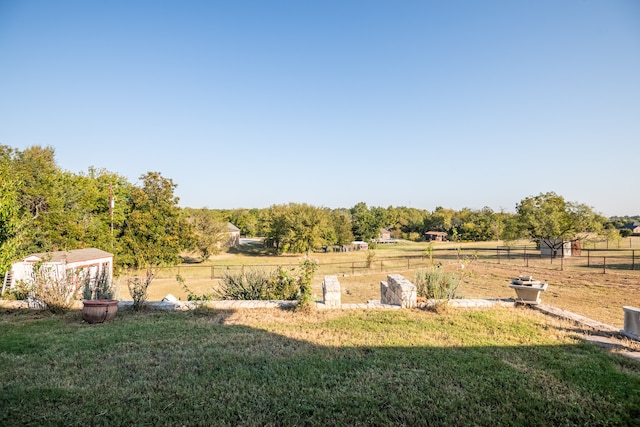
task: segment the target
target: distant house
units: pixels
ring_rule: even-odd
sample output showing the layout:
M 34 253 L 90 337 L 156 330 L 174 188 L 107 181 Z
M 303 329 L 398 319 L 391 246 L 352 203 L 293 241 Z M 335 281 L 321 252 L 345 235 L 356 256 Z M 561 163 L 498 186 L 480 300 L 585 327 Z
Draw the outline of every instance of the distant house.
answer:
M 391 233 L 388 229 L 382 228 L 381 230 L 380 228 L 379 239 L 382 240 L 386 240 L 391 239 Z
M 66 277 L 70 274 L 81 274 L 91 280 L 95 280 L 103 271 L 107 273 L 110 278 L 113 274 L 113 254 L 94 248 L 88 248 L 68 251 L 62 251 L 43 253 L 35 253 L 27 256 L 21 260 L 12 264 L 11 269 L 5 276 L 3 286 L 3 293 L 6 288 L 12 290 L 20 280 L 27 283 L 32 280 L 35 265 L 40 264 L 47 267 L 50 274 L 56 274 L 59 278 Z
M 387 229 L 384 228 L 380 229 L 380 230 L 378 238 L 373 240 L 376 243 L 397 243 L 398 239 L 392 238 L 391 231 Z
M 239 244 L 241 232 L 241 230 L 230 222 L 227 223 L 228 234 L 229 232 L 229 237 L 227 241 L 226 246 L 231 247 L 237 247 Z
M 632 231 L 632 235 L 637 236 L 639 236 L 640 234 L 640 222 L 634 222 L 633 225 Z
M 425 240 L 430 241 L 448 241 L 447 236 L 448 236 L 446 232 L 436 231 L 428 231 L 426 232 L 425 233 Z

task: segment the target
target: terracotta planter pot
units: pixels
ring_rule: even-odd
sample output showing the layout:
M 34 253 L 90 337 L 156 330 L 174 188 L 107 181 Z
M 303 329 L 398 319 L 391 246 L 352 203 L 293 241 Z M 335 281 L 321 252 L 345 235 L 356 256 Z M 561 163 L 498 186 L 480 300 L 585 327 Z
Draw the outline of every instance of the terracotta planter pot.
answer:
M 118 300 L 84 300 L 83 302 L 82 319 L 91 324 L 98 323 L 103 323 L 112 320 L 115 316 L 118 310 Z

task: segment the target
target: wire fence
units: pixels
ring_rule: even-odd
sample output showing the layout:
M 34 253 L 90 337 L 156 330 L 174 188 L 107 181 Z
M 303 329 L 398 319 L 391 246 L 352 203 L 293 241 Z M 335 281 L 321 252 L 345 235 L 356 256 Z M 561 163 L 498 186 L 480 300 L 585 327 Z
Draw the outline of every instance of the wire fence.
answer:
M 534 246 L 502 247 L 491 248 L 435 249 L 431 254 L 381 258 L 377 257 L 371 261 L 319 262 L 317 275 L 356 275 L 404 271 L 430 267 L 436 264 L 447 264 L 454 263 L 465 264 L 473 261 L 536 268 L 543 268 L 564 271 L 589 271 L 605 273 L 609 270 L 640 270 L 640 249 L 582 249 L 581 254 L 568 257 L 556 257 L 542 256 Z M 280 267 L 288 269 L 296 268 L 298 263 L 275 263 L 267 264 L 190 265 L 185 264 L 172 267 L 159 267 L 156 272 L 156 279 L 168 279 L 180 276 L 186 279 L 196 279 L 215 280 L 223 278 L 227 274 L 233 274 L 245 272 L 249 270 L 260 270 L 275 271 Z M 131 270 L 128 274 L 136 274 Z

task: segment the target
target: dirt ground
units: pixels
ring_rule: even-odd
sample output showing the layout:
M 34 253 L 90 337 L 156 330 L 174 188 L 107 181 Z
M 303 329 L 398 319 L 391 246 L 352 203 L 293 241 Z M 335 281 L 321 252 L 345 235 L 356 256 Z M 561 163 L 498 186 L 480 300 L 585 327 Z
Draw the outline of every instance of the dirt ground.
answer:
M 466 268 L 460 290 L 460 295 L 464 298 L 515 298 L 515 291 L 508 287 L 511 278 L 522 274 L 531 275 L 535 278 L 549 284 L 548 290 L 541 295 L 542 302 L 618 327 L 622 328 L 624 321 L 622 306 L 626 305 L 640 307 L 640 272 L 630 271 L 624 273 L 616 272 L 587 272 L 563 271 L 531 267 L 520 271 L 513 266 L 487 263 L 476 263 Z M 340 277 L 343 302 L 363 302 L 369 299 L 379 299 L 379 281 L 385 280 L 386 274 L 381 273 L 362 276 Z M 398 272 L 412 281 L 415 271 Z M 321 284 L 317 283 L 313 290 L 321 295 Z
M 622 328 L 624 321 L 622 306 L 633 306 L 640 307 L 640 271 L 608 271 L 604 275 L 601 270 L 585 271 L 562 271 L 550 268 L 517 266 L 505 264 L 474 262 L 461 270 L 459 265 L 453 263 L 442 266 L 448 271 L 464 275 L 459 291 L 460 296 L 464 298 L 515 298 L 515 291 L 508 287 L 511 277 L 526 274 L 549 284 L 548 290 L 541 295 L 543 303 L 576 313 L 610 325 Z M 390 272 L 372 272 L 368 274 L 338 275 L 342 288 L 342 303 L 363 303 L 368 300 L 380 300 L 380 284 Z M 156 301 L 160 300 L 169 293 L 185 301 L 187 294 L 174 279 L 158 279 L 153 282 L 149 290 L 149 300 Z M 187 279 L 188 286 L 195 293 L 207 293 L 216 285 L 215 281 L 207 280 Z M 316 275 L 312 283 L 312 291 L 315 300 L 322 300 L 322 275 Z M 399 270 L 392 273 L 403 274 L 408 280 L 413 280 L 416 270 Z M 127 289 L 121 289 L 121 298 L 128 299 Z

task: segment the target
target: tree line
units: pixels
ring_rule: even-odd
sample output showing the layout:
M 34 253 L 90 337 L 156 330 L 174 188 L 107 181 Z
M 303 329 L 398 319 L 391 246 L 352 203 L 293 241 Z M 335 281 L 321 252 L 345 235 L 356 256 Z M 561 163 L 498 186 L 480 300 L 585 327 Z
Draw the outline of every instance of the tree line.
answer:
M 203 260 L 220 250 L 228 236 L 228 221 L 238 227 L 243 235 L 264 237 L 265 245 L 277 253 L 304 253 L 321 247 L 346 245 L 355 240 L 371 241 L 379 238 L 381 229 L 387 229 L 393 238 L 421 240 L 427 230 L 446 232 L 450 240 L 471 241 L 512 240 L 520 238 L 580 238 L 579 233 L 595 232 L 606 233 L 615 238 L 620 219 L 608 220 L 583 204 L 568 201 L 552 192 L 526 198 L 516 205 L 516 213 L 496 212 L 489 208 L 456 210 L 438 207 L 433 211 L 409 207 L 370 207 L 362 201 L 350 208 L 333 209 L 301 203 L 281 204 L 259 209 L 208 209 L 180 208 L 175 194 L 176 184 L 158 172 L 147 172 L 141 175 L 138 184 L 131 183 L 124 177 L 108 170 L 91 167 L 85 172 L 75 173 L 61 170 L 56 164 L 54 148 L 35 146 L 22 150 L 0 145 L 0 274 L 6 273 L 11 262 L 31 253 L 94 247 L 114 253 L 117 266 L 138 268 L 153 265 L 172 265 L 180 262 L 180 254 L 186 250 L 198 251 Z

